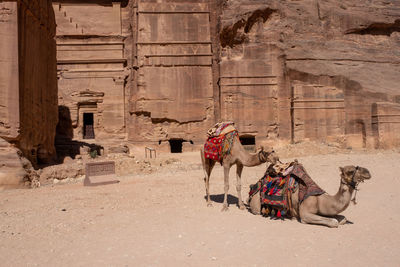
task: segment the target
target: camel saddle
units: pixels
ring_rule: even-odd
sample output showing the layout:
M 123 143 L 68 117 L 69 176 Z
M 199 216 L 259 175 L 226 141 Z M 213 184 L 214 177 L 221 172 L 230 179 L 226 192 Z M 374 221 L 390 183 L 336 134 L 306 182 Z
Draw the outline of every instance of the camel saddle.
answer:
M 281 175 L 275 175 L 271 173 L 267 170 L 263 177 L 255 184 L 250 186 L 250 190 L 249 194 L 250 198 L 260 191 L 260 197 L 261 205 L 264 211 L 264 215 L 271 215 L 271 217 L 281 217 L 286 215 L 290 209 L 290 203 L 289 194 L 294 192 L 299 184 L 297 182 L 290 174 L 285 176 Z
M 236 131 L 236 129 L 233 122 L 219 122 L 209 129 L 207 132 L 208 137 L 217 137 L 233 131 Z
M 318 186 L 307 173 L 302 164 L 301 164 L 296 161 L 298 160 L 294 161 L 292 166 L 287 169 L 288 173 L 290 173 L 299 183 L 299 203 L 301 204 L 307 197 L 312 196 L 317 196 L 325 193 L 325 191 Z
M 217 161 L 219 161 L 222 165 L 222 161 L 225 156 L 229 154 L 234 140 L 238 135 L 238 133 L 234 126 L 233 122 L 223 122 L 219 123 L 210 128 L 207 133 L 208 137 L 204 146 L 204 155 L 206 159 L 211 159 Z
M 280 217 L 286 215 L 290 209 L 290 196 L 299 186 L 299 204 L 308 197 L 314 195 L 320 195 L 325 193 L 311 178 L 304 169 L 303 165 L 299 164 L 297 160 L 288 164 L 282 164 L 278 163 L 275 165 L 270 165 L 262 178 L 255 184 L 250 186 L 249 198 L 250 198 L 260 191 L 260 198 L 261 204 L 266 212 L 263 214 Z

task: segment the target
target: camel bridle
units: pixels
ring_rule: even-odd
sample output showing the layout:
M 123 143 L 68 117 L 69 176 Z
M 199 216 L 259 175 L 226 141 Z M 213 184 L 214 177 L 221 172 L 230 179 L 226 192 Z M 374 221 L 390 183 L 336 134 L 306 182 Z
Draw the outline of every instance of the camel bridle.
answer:
M 264 156 L 263 152 L 265 151 L 261 150 L 260 150 L 258 154 L 258 157 L 260 161 L 261 162 L 266 162 L 267 160 L 267 156 L 266 158 L 265 156 L 265 161 L 264 160 L 262 157 L 263 156 Z
M 356 174 L 359 169 L 359 165 L 358 167 L 357 165 L 351 179 L 351 182 L 348 182 L 344 181 L 344 183 L 342 178 L 342 183 L 343 183 L 351 187 L 355 190 L 357 190 L 357 188 L 358 182 L 353 180 L 355 179 L 354 178 Z
M 273 151 L 270 153 L 263 150 L 260 150 L 258 154 L 258 159 L 259 157 L 260 162 L 267 162 L 268 160 L 268 156 L 272 154 L 273 153 L 275 152 Z M 261 157 L 265 157 L 265 159 L 264 159 Z
M 346 179 L 344 182 L 342 177 L 341 182 L 343 184 L 345 184 L 351 187 L 355 192 L 354 197 L 351 201 L 355 204 L 357 204 L 356 199 L 356 195 L 358 190 L 359 192 L 359 189 L 357 189 L 358 182 L 353 180 L 355 179 L 354 178 L 356 174 L 359 169 L 359 166 L 356 166 L 356 168 L 352 176 L 351 181 L 352 182 L 346 182 Z

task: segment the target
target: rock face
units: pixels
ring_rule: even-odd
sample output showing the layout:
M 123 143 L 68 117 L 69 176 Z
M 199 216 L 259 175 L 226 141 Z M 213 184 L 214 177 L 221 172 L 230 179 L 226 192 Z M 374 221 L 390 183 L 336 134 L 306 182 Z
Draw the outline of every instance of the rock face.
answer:
M 70 114 L 70 127 L 59 135 L 71 135 L 75 139 L 92 139 L 95 143 L 124 139 L 130 142 L 173 151 L 184 151 L 203 144 L 206 130 L 219 120 L 230 120 L 235 122 L 243 140 L 249 144 L 271 144 L 297 142 L 305 140 L 334 143 L 344 147 L 391 147 L 399 145 L 400 99 L 399 77 L 400 69 L 400 5 L 398 1 L 301 1 L 229 0 L 223 1 L 185 0 L 78 1 L 59 0 L 53 2 L 57 23 L 57 54 L 59 74 L 59 102 Z
M 57 24 L 57 52 L 59 99 L 60 110 L 63 114 L 60 123 L 67 127 L 73 132 L 64 132 L 60 127 L 57 135 L 73 137 L 78 140 L 85 139 L 117 139 L 125 137 L 126 103 L 129 95 L 125 92 L 126 67 L 126 60 L 124 56 L 124 36 L 122 36 L 121 13 L 121 3 L 117 1 L 98 1 L 97 5 L 88 0 L 78 4 L 72 4 L 67 1 L 53 1 L 53 5 Z M 63 119 L 67 113 L 69 122 Z
M 16 1 L 1 1 L 0 6 L 0 48 L 1 52 L 0 57 L 0 137 L 14 144 L 34 165 L 50 161 L 55 155 L 54 143 L 55 129 L 57 122 L 57 89 L 55 33 L 55 19 L 50 0 L 20 0 Z M 1 150 L 2 164 L 2 173 L 17 155 L 13 152 Z M 6 155 L 10 155 L 9 160 L 5 161 Z M 14 183 L 7 178 L 8 183 Z M 21 180 L 16 178 L 14 182 Z
M 133 98 L 130 102 L 131 124 L 128 132 L 130 140 L 140 142 L 175 140 L 199 140 L 204 135 L 203 131 L 215 121 L 214 115 L 215 111 L 213 84 L 211 28 L 210 23 L 210 13 L 208 4 L 203 2 L 185 3 L 155 3 L 142 1 L 138 6 L 137 33 L 137 46 L 138 70 L 136 71 L 137 85 Z
M 282 83 L 277 86 L 281 95 L 275 98 L 280 115 L 291 121 L 289 126 L 282 124 L 283 120 L 278 120 L 277 129 L 280 138 L 288 138 L 296 142 L 306 139 L 324 141 L 333 141 L 354 147 L 375 147 L 380 145 L 379 140 L 382 135 L 388 136 L 389 128 L 395 128 L 400 117 L 395 107 L 399 105 L 397 97 L 400 93 L 398 82 L 400 55 L 399 51 L 400 39 L 399 17 L 400 7 L 398 1 L 387 2 L 383 1 L 340 1 L 267 1 L 227 1 L 223 9 L 221 38 L 222 52 L 222 65 L 232 59 L 238 64 L 244 64 L 249 53 L 257 59 L 271 55 L 270 64 L 280 59 L 282 63 L 271 67 L 274 71 L 283 75 Z M 372 113 L 372 107 L 381 101 L 392 102 L 391 120 L 375 119 L 377 115 Z M 373 132 L 374 127 L 380 128 L 383 132 Z M 282 132 L 283 128 L 289 129 L 290 136 L 286 131 Z M 264 49 L 265 45 L 274 49 Z M 274 56 L 272 51 L 277 51 Z
M 375 148 L 390 148 L 400 146 L 400 78 L 400 1 L 369 0 L 320 1 L 236 0 L 82 0 L 9 0 L 0 2 L 0 137 L 1 179 L 11 184 L 28 181 L 31 170 L 23 156 L 29 159 L 34 166 L 52 161 L 56 153 L 54 145 L 55 135 L 59 155 L 72 157 L 81 153 L 106 151 L 111 152 L 119 151 L 127 145 L 141 145 L 172 152 L 191 151 L 202 145 L 208 128 L 220 120 L 234 121 L 245 145 L 285 144 L 306 141 L 328 143 L 340 147 Z M 8 175 L 14 164 L 18 165 L 14 174 Z
M 21 151 L 17 148 L 6 141 L 0 137 L 0 190 L 11 188 L 16 188 L 25 185 L 33 187 L 40 187 L 39 177 L 37 173 L 33 168 L 31 162 L 23 156 Z

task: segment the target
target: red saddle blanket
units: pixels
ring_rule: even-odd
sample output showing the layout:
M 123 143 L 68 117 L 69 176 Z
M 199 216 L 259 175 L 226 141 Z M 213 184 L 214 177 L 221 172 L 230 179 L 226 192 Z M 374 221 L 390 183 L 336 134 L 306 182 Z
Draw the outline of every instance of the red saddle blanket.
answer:
M 224 136 L 219 136 L 215 137 L 209 137 L 206 142 L 204 146 L 204 150 L 205 158 L 207 159 L 211 159 L 216 161 L 220 161 L 221 160 L 222 144 L 221 146 L 223 139 L 226 137 Z
M 234 138 L 237 138 L 238 134 L 238 132 L 236 131 L 232 131 L 222 135 L 214 137 L 209 137 L 206 142 L 204 146 L 204 155 L 206 159 L 210 159 L 221 162 L 225 156 L 225 155 L 229 154 L 233 143 Z

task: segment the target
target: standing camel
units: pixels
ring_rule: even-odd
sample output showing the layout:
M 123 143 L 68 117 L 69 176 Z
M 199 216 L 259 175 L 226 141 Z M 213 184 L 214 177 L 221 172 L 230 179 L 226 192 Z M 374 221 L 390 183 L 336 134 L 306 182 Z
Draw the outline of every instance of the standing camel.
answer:
M 242 200 L 241 193 L 241 174 L 244 166 L 249 167 L 257 166 L 268 161 L 274 164 L 277 162 L 278 158 L 273 150 L 264 151 L 263 147 L 256 153 L 248 153 L 241 144 L 239 138 L 234 138 L 233 141 L 230 153 L 225 156 L 222 160 L 222 164 L 224 168 L 224 195 L 223 206 L 222 211 L 228 211 L 227 196 L 229 188 L 229 172 L 232 165 L 236 164 L 237 168 L 236 171 L 237 183 L 236 187 L 238 195 L 238 205 L 240 209 L 244 209 L 245 207 Z M 210 199 L 209 188 L 209 180 L 211 172 L 216 162 L 215 160 L 205 158 L 204 153 L 204 146 L 201 150 L 201 154 L 202 164 L 205 175 L 205 183 L 207 199 L 207 206 L 213 206 Z
M 346 218 L 337 216 L 349 206 L 353 192 L 356 190 L 359 183 L 371 178 L 370 173 L 367 168 L 351 166 L 339 167 L 341 174 L 340 184 L 338 192 L 334 195 L 328 195 L 327 193 L 316 196 L 308 196 L 303 202 L 299 203 L 299 191 L 298 187 L 291 197 L 291 214 L 298 218 L 302 223 L 309 224 L 315 224 L 324 225 L 332 228 L 347 222 Z M 251 212 L 255 214 L 259 214 L 261 209 L 260 196 L 260 191 L 256 195 L 251 198 L 249 203 Z

